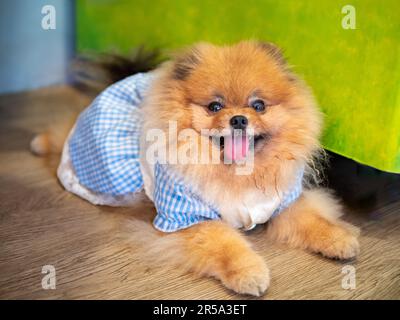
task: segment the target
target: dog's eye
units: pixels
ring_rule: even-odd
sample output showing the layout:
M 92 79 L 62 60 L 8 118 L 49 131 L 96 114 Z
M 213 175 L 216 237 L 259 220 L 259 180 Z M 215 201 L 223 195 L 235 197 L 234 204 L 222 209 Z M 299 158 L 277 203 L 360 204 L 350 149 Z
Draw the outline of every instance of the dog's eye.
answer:
M 223 106 L 220 102 L 216 101 L 211 102 L 208 106 L 208 109 L 213 112 L 217 112 L 221 110 L 223 107 Z
M 259 99 L 257 100 L 253 100 L 255 101 L 251 102 L 251 107 L 257 112 L 261 112 L 265 110 L 265 105 L 264 101 L 263 101 Z

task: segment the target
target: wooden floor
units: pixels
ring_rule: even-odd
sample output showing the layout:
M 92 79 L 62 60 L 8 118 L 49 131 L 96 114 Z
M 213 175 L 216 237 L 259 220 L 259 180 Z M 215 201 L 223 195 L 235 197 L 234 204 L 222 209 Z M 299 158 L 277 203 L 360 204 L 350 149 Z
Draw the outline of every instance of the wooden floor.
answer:
M 34 134 L 50 123 L 66 116 L 70 110 L 83 108 L 88 102 L 88 98 L 69 87 L 54 87 L 21 94 L 2 96 L 0 100 L 0 298 L 7 299 L 214 299 L 249 299 L 250 297 L 236 295 L 223 287 L 214 279 L 199 279 L 189 274 L 180 275 L 178 271 L 164 266 L 146 265 L 141 257 L 143 246 L 138 244 L 144 230 L 133 231 L 129 239 L 121 232 L 129 222 L 134 225 L 149 224 L 155 213 L 152 204 L 145 200 L 140 200 L 135 208 L 96 207 L 64 191 L 57 181 L 49 166 L 54 168 L 56 162 L 48 161 L 32 156 L 28 150 L 29 143 Z M 263 299 L 400 299 L 400 202 L 396 201 L 369 212 L 350 211 L 346 218 L 362 228 L 361 253 L 356 261 L 341 262 L 325 259 L 320 256 L 270 243 L 262 238 L 262 226 L 248 235 L 255 248 L 266 260 L 271 270 L 272 278 L 271 286 Z M 43 290 L 41 283 L 43 275 L 41 271 L 43 265 L 53 265 L 56 270 L 56 290 Z M 356 273 L 356 290 L 346 290 L 342 288 L 342 268 L 347 265 L 354 266 Z

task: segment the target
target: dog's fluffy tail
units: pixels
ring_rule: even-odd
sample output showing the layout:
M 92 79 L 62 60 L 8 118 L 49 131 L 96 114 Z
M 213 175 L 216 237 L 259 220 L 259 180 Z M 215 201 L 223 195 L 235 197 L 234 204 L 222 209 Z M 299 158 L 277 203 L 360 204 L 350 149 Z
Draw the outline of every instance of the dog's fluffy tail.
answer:
M 79 89 L 88 91 L 92 94 L 97 94 L 111 84 L 131 75 L 141 72 L 147 72 L 157 67 L 163 60 L 158 49 L 145 49 L 142 45 L 134 50 L 130 55 L 124 56 L 116 54 L 100 54 L 96 56 L 81 56 L 76 58 L 72 65 L 73 74 L 72 79 L 73 84 Z M 31 142 L 30 147 L 33 154 L 40 156 L 45 156 L 51 154 L 57 154 L 61 153 L 65 139 L 73 125 L 77 115 L 73 115 L 72 119 L 53 125 L 43 132 L 35 136 Z
M 132 50 L 131 54 L 125 56 L 111 53 L 104 54 L 99 54 L 95 56 L 79 56 L 74 62 L 72 66 L 73 68 L 74 82 L 82 88 L 96 91 L 100 91 L 111 84 L 129 76 L 137 73 L 150 71 L 156 68 L 163 60 L 159 49 L 147 49 L 142 46 L 140 46 Z

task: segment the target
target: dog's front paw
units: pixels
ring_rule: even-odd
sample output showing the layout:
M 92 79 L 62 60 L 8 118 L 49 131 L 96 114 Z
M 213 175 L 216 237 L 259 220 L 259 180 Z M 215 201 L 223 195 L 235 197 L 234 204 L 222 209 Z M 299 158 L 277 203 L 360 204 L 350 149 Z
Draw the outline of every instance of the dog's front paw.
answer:
M 225 286 L 234 291 L 241 294 L 247 294 L 257 296 L 264 294 L 268 287 L 270 282 L 270 277 L 269 270 L 263 260 L 258 256 L 253 257 L 245 257 L 238 262 L 235 262 L 229 269 L 225 271 L 221 280 Z
M 342 222 L 340 225 L 331 230 L 329 238 L 324 242 L 326 243 L 321 249 L 321 253 L 325 256 L 331 258 L 342 259 L 344 260 L 353 258 L 358 255 L 360 249 L 359 242 L 357 238 L 359 234 L 359 230 L 355 227 L 349 224 Z

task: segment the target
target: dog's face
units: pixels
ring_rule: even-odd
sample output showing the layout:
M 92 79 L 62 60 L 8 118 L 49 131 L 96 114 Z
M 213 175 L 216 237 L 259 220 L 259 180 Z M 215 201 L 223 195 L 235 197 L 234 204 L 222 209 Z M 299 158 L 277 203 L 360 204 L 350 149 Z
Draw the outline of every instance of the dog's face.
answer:
M 175 59 L 169 66 L 167 78 L 163 80 L 162 96 L 158 96 L 159 101 L 165 101 L 160 111 L 163 119 L 176 119 L 181 129 L 190 128 L 196 130 L 200 136 L 205 129 L 222 131 L 223 138 L 219 140 L 225 150 L 225 155 L 234 160 L 245 158 L 248 154 L 250 148 L 254 148 L 255 163 L 264 166 L 272 161 L 287 160 L 307 160 L 318 147 L 318 140 L 321 118 L 308 89 L 288 68 L 287 64 L 278 49 L 272 45 L 247 40 L 233 46 L 220 47 L 208 44 L 200 44 Z M 239 134 L 239 139 L 234 132 Z

